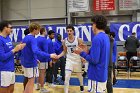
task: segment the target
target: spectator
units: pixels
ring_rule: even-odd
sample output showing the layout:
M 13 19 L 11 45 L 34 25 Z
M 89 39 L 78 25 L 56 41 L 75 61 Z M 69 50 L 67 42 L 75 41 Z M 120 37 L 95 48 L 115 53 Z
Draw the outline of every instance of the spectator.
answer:
M 126 55 L 128 60 L 127 65 L 129 68 L 129 62 L 131 57 L 136 56 L 137 56 L 137 48 L 139 48 L 139 41 L 136 37 L 136 33 L 133 32 L 131 36 L 126 39 L 125 44 L 126 52 L 127 50 Z M 137 64 L 136 63 L 132 64 L 136 66 Z

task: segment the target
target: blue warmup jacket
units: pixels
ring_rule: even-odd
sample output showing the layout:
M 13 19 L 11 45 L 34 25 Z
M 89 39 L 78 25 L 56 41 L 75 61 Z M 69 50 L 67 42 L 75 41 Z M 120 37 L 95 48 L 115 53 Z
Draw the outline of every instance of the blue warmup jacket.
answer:
M 56 54 L 59 55 L 63 50 L 63 46 L 61 41 L 56 40 L 54 43 L 54 49 Z
M 45 58 L 50 58 L 50 54 L 48 54 L 40 50 L 39 49 L 37 45 L 37 41 L 35 37 L 33 35 L 29 34 L 28 36 L 27 34 L 23 40 L 23 43 L 26 43 L 26 46 L 24 48 L 21 52 L 21 63 L 24 67 L 29 68 L 36 67 L 37 65 L 37 55 L 41 56 Z
M 55 53 L 54 46 L 54 44 L 50 38 L 47 39 L 48 45 L 48 53 L 50 54 Z M 48 63 L 49 62 L 53 59 L 49 58 L 51 59 L 48 59 Z
M 96 35 L 94 37 L 92 41 L 92 45 L 90 49 L 89 54 L 85 53 L 86 52 L 81 52 L 80 55 L 81 56 L 86 59 L 89 63 L 88 70 L 88 79 L 89 79 L 100 82 L 105 82 L 108 78 L 108 67 L 110 55 L 110 40 L 108 36 L 108 35 L 103 32 L 101 32 Z
M 13 48 L 12 42 L 10 38 L 9 37 L 8 35 L 6 38 L 2 36 L 0 36 L 0 71 L 9 71 L 14 72 L 15 69 L 14 64 L 14 55 L 12 51 L 11 51 Z
M 114 39 L 113 47 L 113 51 L 112 58 L 112 62 L 115 63 L 116 62 L 117 52 L 117 48 L 116 41 Z

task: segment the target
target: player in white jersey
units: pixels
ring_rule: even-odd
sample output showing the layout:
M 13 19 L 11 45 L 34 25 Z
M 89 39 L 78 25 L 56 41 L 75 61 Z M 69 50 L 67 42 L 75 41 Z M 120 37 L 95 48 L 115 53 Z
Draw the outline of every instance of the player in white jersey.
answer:
M 80 91 L 83 92 L 84 90 L 83 82 L 82 71 L 82 66 L 81 57 L 79 55 L 75 54 L 73 50 L 79 45 L 83 43 L 82 39 L 78 38 L 74 36 L 74 27 L 71 25 L 67 26 L 66 28 L 68 36 L 67 39 L 66 37 L 63 43 L 63 48 L 64 48 L 63 52 L 59 55 L 58 54 L 58 58 L 59 58 L 65 55 L 66 53 L 66 60 L 65 75 L 65 81 L 64 92 L 67 93 L 68 93 L 69 83 L 72 71 L 73 73 L 74 71 L 77 75 L 79 79 L 80 83 Z

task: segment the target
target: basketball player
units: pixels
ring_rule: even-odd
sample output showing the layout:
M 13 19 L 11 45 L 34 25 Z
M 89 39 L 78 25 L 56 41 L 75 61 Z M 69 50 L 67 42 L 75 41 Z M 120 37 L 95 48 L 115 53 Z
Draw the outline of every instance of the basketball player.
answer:
M 59 58 L 57 62 L 55 63 L 54 72 L 54 81 L 57 85 L 57 83 L 62 84 L 64 84 L 65 78 L 65 65 L 66 61 L 65 63 L 65 57 L 64 56 L 60 58 Z M 55 51 L 55 52 L 58 56 L 63 50 L 62 38 L 60 34 L 57 34 L 56 36 L 56 40 L 55 40 L 54 45 L 55 49 L 54 47 Z M 57 77 L 58 78 L 57 76 L 59 67 L 61 71 L 61 74 L 60 74 L 62 77 L 62 81 L 61 79 L 58 83 Z
M 24 77 L 23 85 L 24 87 L 24 91 L 26 86 L 26 85 L 28 81 L 28 78 L 26 77 Z M 29 28 L 27 28 L 26 30 L 25 28 L 24 34 L 25 36 L 29 34 L 30 32 L 29 33 Z M 22 65 L 22 71 L 24 69 Z M 21 52 L 20 50 L 20 54 L 21 56 Z
M 101 15 L 97 15 L 93 17 L 92 20 L 93 23 L 92 28 L 94 35 L 95 35 L 92 40 L 92 45 L 89 51 L 89 53 L 84 52 L 84 50 L 82 48 L 78 47 L 73 51 L 77 54 L 81 54 L 79 55 L 84 58 L 89 62 L 88 71 L 88 90 L 89 92 L 98 93 L 105 93 L 107 80 L 108 78 L 108 67 L 110 55 L 110 40 L 108 36 L 105 32 L 106 31 L 104 31 L 107 25 L 107 21 L 105 17 Z
M 53 75 L 54 71 L 54 59 L 48 59 L 48 64 L 49 62 L 48 67 L 48 69 L 46 71 L 46 85 L 48 85 L 50 87 L 55 87 L 54 83 L 53 82 L 53 77 L 54 73 Z M 48 31 L 48 37 L 50 38 L 47 39 L 48 45 L 48 53 L 50 54 L 55 53 L 54 46 L 54 44 L 52 40 L 54 39 L 55 35 L 55 31 L 51 30 Z
M 13 93 L 14 89 L 15 77 L 14 69 L 15 71 L 14 64 L 14 53 L 18 52 L 18 51 L 23 49 L 26 44 L 21 44 L 17 45 L 14 49 L 13 47 L 11 39 L 10 40 L 9 36 L 12 31 L 12 27 L 10 23 L 8 22 L 3 21 L 1 22 L 0 23 L 0 93 Z
M 63 52 L 59 55 L 58 54 L 58 58 L 59 58 L 65 55 L 66 53 L 66 60 L 65 75 L 65 79 L 64 92 L 67 93 L 68 93 L 69 83 L 72 72 L 76 72 L 77 75 L 79 79 L 80 83 L 80 91 L 83 92 L 84 90 L 83 83 L 82 70 L 82 66 L 81 57 L 79 55 L 75 54 L 73 50 L 80 44 L 84 43 L 83 42 L 81 39 L 74 36 L 74 27 L 72 25 L 68 25 L 66 28 L 68 36 L 67 39 L 66 37 L 63 43 L 63 48 L 64 48 Z
M 28 81 L 25 88 L 24 93 L 33 93 L 33 89 L 35 77 L 38 77 L 39 76 L 37 64 L 38 62 L 37 55 L 41 56 L 45 58 L 55 58 L 58 56 L 54 54 L 49 54 L 39 50 L 39 49 L 37 45 L 37 41 L 35 37 L 35 35 L 38 35 L 40 30 L 40 25 L 37 23 L 31 23 L 29 27 L 29 31 L 30 33 L 24 37 L 26 38 L 23 39 L 23 43 L 26 43 L 26 45 L 22 51 L 21 52 L 21 62 L 24 68 L 24 76 L 27 77 L 28 77 Z
M 43 93 L 50 92 L 44 88 L 44 82 L 46 70 L 48 67 L 48 59 L 47 59 L 43 57 L 38 55 L 38 59 L 40 62 L 38 68 L 39 66 L 39 84 L 37 83 L 38 88 L 40 88 L 40 93 Z M 46 30 L 43 26 L 40 30 L 40 34 L 37 38 L 37 40 L 38 46 L 40 50 L 46 52 L 44 53 L 48 53 L 48 48 L 47 37 L 46 39 L 47 34 Z

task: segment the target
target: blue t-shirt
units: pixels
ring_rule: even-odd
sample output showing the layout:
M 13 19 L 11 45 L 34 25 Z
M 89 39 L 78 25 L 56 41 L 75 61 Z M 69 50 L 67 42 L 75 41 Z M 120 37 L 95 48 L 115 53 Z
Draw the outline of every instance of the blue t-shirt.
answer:
M 12 51 L 11 51 L 13 48 L 12 42 L 10 38 L 9 37 L 8 35 L 6 38 L 2 36 L 0 36 L 0 71 L 10 71 L 14 72 L 15 68 L 14 67 L 14 55 Z
M 39 55 L 45 58 L 50 58 L 50 54 L 48 54 L 40 50 L 39 49 L 37 45 L 37 41 L 35 37 L 33 35 L 29 34 L 28 35 L 27 34 L 23 40 L 23 43 L 26 43 L 26 45 L 22 51 L 21 52 L 21 63 L 24 67 L 29 68 L 36 67 L 37 66 L 37 62 L 38 58 L 37 60 L 37 55 Z
M 80 55 L 81 56 L 86 59 L 89 63 L 88 70 L 88 79 L 89 79 L 100 82 L 105 82 L 107 80 L 108 76 L 108 67 L 110 55 L 110 40 L 108 36 L 108 35 L 103 32 L 101 32 L 96 35 L 94 37 L 92 41 L 92 45 L 90 49 L 89 54 L 85 53 L 86 52 L 81 52 Z

